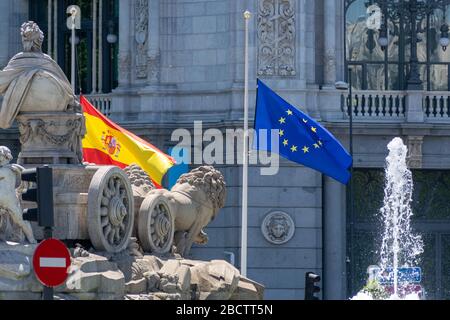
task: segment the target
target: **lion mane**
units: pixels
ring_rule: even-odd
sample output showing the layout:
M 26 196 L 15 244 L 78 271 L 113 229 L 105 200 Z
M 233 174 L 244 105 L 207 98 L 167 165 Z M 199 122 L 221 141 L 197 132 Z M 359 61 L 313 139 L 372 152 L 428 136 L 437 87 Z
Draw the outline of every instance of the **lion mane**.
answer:
M 221 172 L 215 169 L 211 166 L 204 166 L 197 168 L 188 173 L 184 174 L 178 179 L 177 184 L 187 183 L 192 186 L 201 190 L 206 193 L 211 200 L 213 207 L 215 213 L 224 206 L 226 197 L 226 185 L 224 177 Z

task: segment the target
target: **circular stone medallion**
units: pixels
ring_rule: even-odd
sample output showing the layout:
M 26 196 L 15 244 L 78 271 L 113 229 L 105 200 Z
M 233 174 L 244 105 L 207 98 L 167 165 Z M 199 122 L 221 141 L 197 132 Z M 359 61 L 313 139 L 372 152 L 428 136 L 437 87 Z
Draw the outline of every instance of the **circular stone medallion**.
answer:
M 280 245 L 286 243 L 293 237 L 295 230 L 295 225 L 291 217 L 287 213 L 279 211 L 275 211 L 268 214 L 264 219 L 261 226 L 261 230 L 266 240 L 273 244 Z

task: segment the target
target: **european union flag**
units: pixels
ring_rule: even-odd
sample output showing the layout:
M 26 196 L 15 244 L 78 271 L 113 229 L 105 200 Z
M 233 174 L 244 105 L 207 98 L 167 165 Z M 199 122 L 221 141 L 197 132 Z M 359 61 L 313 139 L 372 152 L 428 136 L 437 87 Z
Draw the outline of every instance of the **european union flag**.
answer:
M 285 158 L 292 161 L 317 170 L 346 185 L 350 178 L 350 173 L 348 169 L 352 166 L 352 158 L 336 138 L 326 129 L 307 115 L 297 109 L 284 100 L 258 79 L 257 103 L 256 107 L 255 126 L 256 134 L 261 134 L 259 130 L 264 129 L 269 130 L 279 130 L 279 143 L 276 144 L 270 143 L 270 138 L 265 146 L 261 144 L 261 135 L 256 139 L 258 143 L 257 148 L 271 151 L 272 145 L 279 145 L 279 154 Z

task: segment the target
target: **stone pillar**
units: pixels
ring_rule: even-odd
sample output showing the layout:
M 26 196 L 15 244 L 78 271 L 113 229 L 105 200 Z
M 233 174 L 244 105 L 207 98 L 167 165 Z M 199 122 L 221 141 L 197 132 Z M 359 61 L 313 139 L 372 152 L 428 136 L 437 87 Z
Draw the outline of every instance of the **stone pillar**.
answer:
M 132 20 L 130 13 L 130 6 L 132 5 L 132 1 L 119 1 L 119 67 L 119 89 L 128 88 L 130 84 L 131 58 L 131 36 L 130 24 Z
M 336 0 L 324 0 L 324 17 L 323 21 L 324 25 L 324 63 L 323 61 L 324 69 L 324 83 L 326 87 L 330 87 L 334 88 L 334 85 L 336 81 L 336 37 L 337 33 L 336 24 L 336 11 L 337 7 Z
M 334 180 L 324 175 L 324 210 L 323 227 L 324 241 L 323 245 L 324 249 L 323 274 L 324 300 L 341 300 L 346 299 L 346 221 L 345 198 L 345 186 Z
M 420 91 L 410 91 L 407 93 L 406 102 L 406 116 L 407 122 L 419 123 L 423 123 L 424 121 L 423 102 L 423 93 Z

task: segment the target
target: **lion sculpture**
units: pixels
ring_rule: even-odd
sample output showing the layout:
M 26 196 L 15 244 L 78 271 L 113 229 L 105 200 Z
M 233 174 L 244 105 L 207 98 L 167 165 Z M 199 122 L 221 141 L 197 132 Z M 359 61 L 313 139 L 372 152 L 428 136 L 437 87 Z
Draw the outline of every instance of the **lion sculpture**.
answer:
M 226 195 L 226 185 L 222 173 L 211 166 L 203 166 L 182 175 L 170 191 L 164 189 L 152 190 L 148 195 L 162 196 L 167 200 L 166 202 L 175 219 L 175 225 L 174 244 L 176 248 L 176 252 L 183 256 L 187 256 L 193 244 L 206 244 L 208 240 L 208 236 L 203 230 L 216 216 L 225 203 Z
M 13 158 L 9 149 L 2 146 L 0 149 L 0 213 L 4 224 L 8 220 L 5 216 L 7 216 L 10 222 L 17 228 L 14 229 L 20 229 L 30 243 L 36 243 L 30 223 L 28 221 L 24 221 L 22 217 L 22 210 L 20 205 L 20 201 L 18 195 L 21 192 L 15 189 L 20 187 L 21 178 L 20 176 L 23 169 L 19 166 L 14 164 L 8 164 Z

